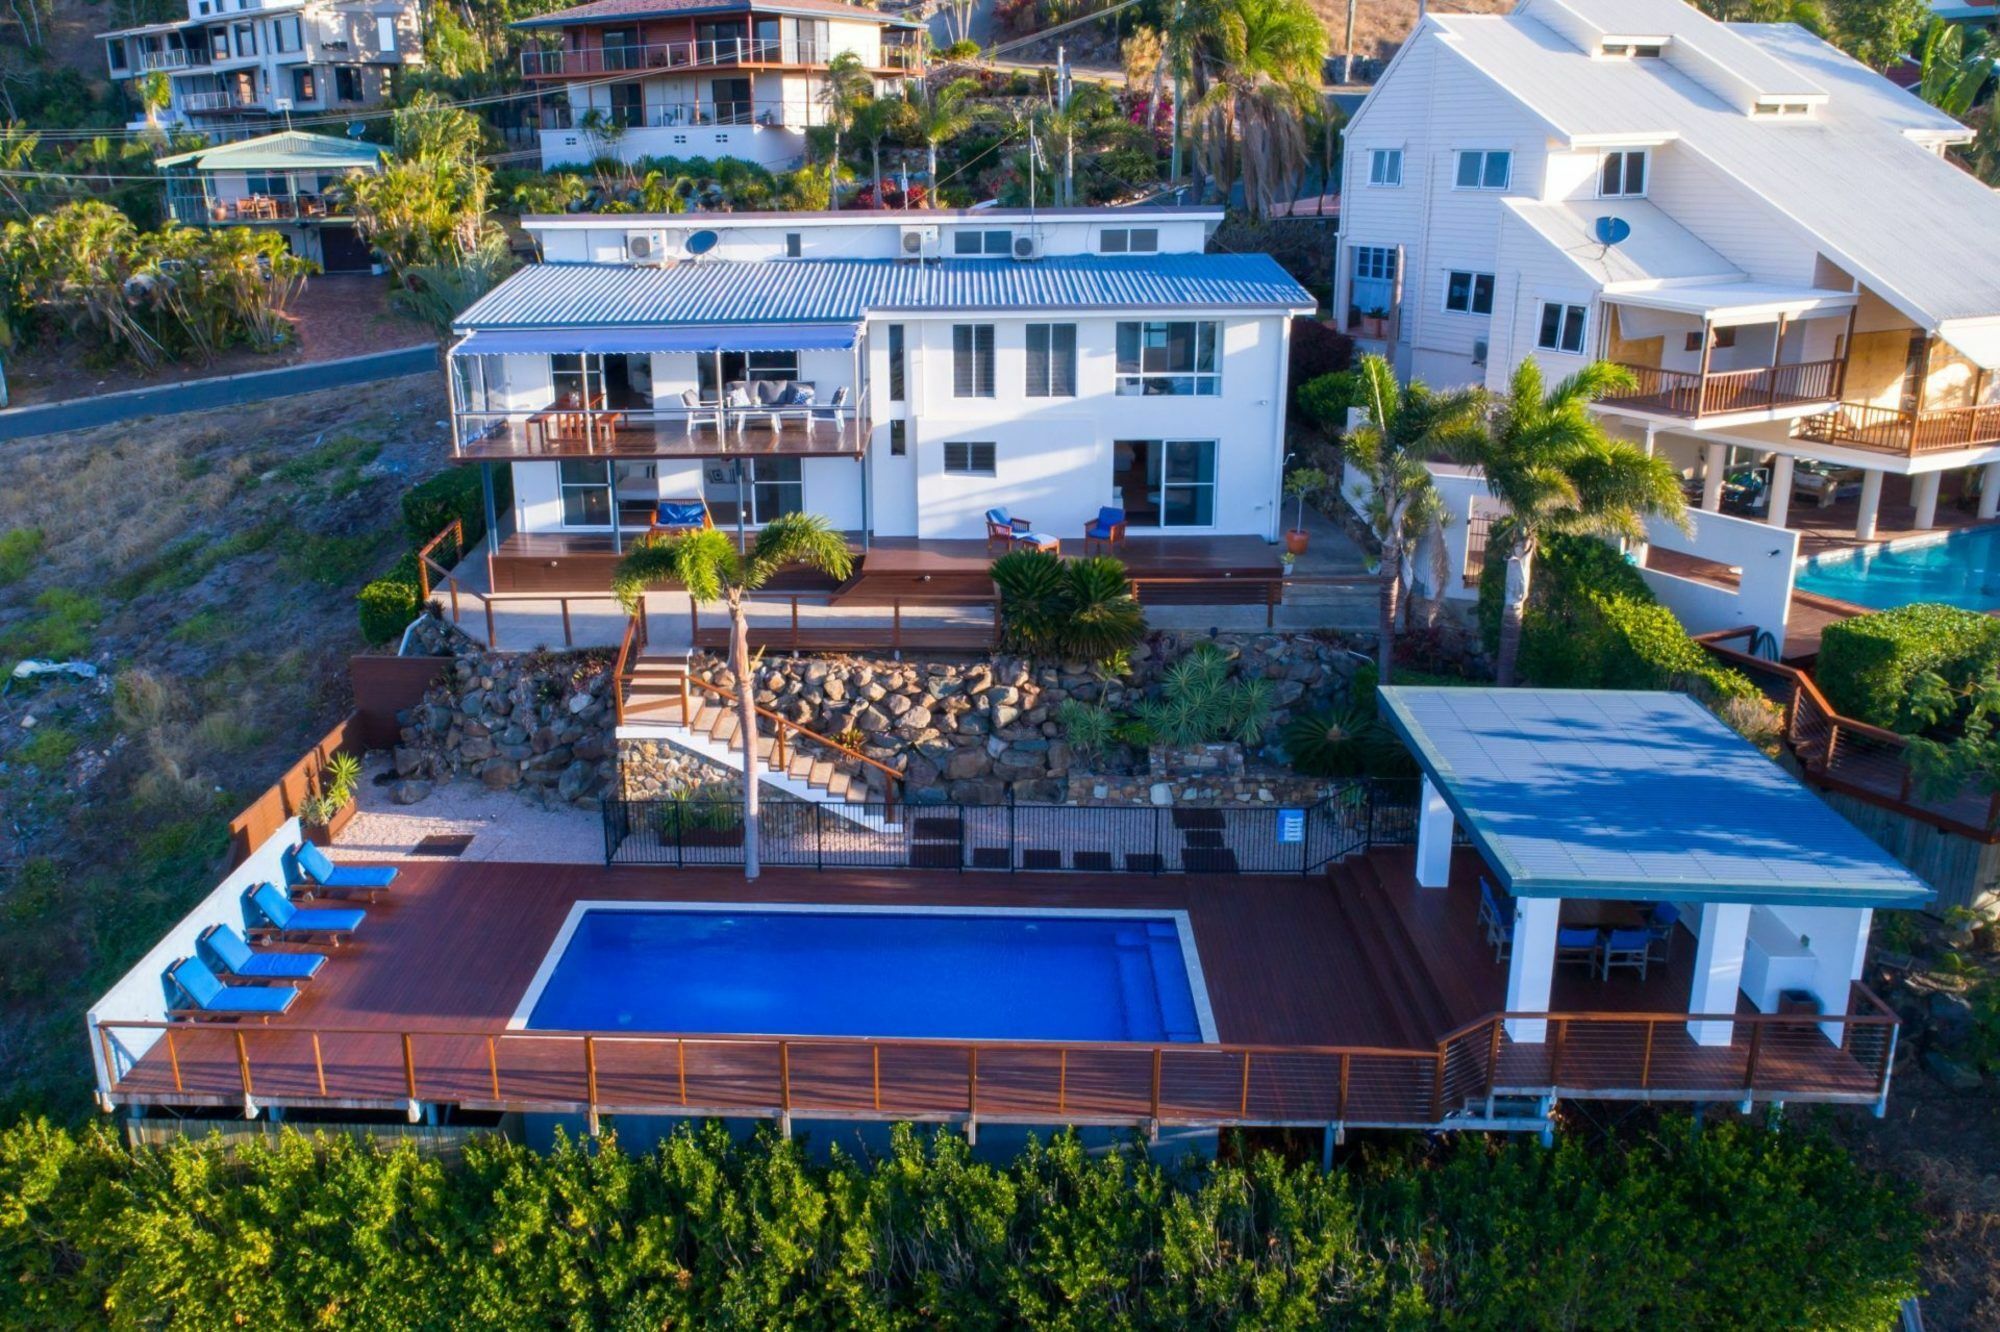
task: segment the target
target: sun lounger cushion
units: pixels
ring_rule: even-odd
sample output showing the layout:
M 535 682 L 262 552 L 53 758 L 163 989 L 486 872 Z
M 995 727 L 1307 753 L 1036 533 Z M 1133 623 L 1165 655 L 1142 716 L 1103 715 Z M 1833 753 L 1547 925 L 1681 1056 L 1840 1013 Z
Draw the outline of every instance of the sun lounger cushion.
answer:
M 225 924 L 213 928 L 202 936 L 201 943 L 220 963 L 222 969 L 239 978 L 271 980 L 306 980 L 316 975 L 326 962 L 325 955 L 314 953 L 255 953 L 235 930 Z
M 656 512 L 656 525 L 663 527 L 702 527 L 704 518 L 704 509 L 700 503 L 665 501 L 658 504 Z
M 365 918 L 366 910 L 359 908 L 299 908 L 294 906 L 286 895 L 273 884 L 265 883 L 254 886 L 249 895 L 251 905 L 260 916 L 281 933 L 348 933 L 356 930 Z
M 288 1010 L 300 993 L 294 986 L 225 986 L 206 965 L 196 958 L 187 958 L 175 964 L 168 972 L 169 980 L 195 1008 L 206 1013 L 260 1015 L 280 1014 Z
M 372 867 L 336 866 L 319 846 L 306 841 L 296 850 L 295 858 L 300 871 L 311 883 L 328 888 L 376 889 L 391 886 L 397 875 L 397 868 L 386 866 Z

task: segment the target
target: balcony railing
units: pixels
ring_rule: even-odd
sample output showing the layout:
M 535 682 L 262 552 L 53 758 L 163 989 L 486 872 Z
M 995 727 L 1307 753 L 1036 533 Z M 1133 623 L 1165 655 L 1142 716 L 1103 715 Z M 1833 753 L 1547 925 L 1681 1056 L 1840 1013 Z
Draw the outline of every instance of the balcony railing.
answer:
M 197 66 L 206 66 L 209 62 L 209 53 L 205 50 L 181 48 L 171 48 L 155 51 L 143 51 L 137 54 L 136 67 L 142 73 L 188 69 Z
M 257 195 L 228 200 L 188 197 L 169 200 L 175 219 L 184 225 L 203 225 L 234 222 L 271 222 L 306 221 L 348 216 L 347 209 L 324 194 L 299 193 L 275 195 Z
M 262 109 L 258 98 L 253 94 L 234 91 L 204 91 L 185 94 L 182 99 L 182 107 L 189 112 L 223 112 L 235 110 Z
M 1834 444 L 1851 445 L 1910 456 L 1944 452 L 2000 442 L 2000 403 L 1931 409 L 1919 412 L 1864 404 L 1842 403 L 1831 411 L 1799 420 L 1796 432 L 1799 438 Z
M 810 408 L 759 408 L 731 410 L 713 406 L 586 409 L 551 407 L 525 412 L 458 412 L 455 457 L 467 461 L 594 457 L 855 456 L 863 452 L 871 429 L 864 405 L 823 403 Z
M 1637 381 L 1634 388 L 1607 393 L 1605 400 L 1641 410 L 1688 418 L 1767 410 L 1834 401 L 1837 393 L 1842 363 L 1836 359 L 1725 371 L 1691 372 L 1628 364 L 1622 365 Z
M 593 109 L 606 127 L 618 129 L 667 128 L 721 125 L 800 125 L 811 123 L 807 118 L 808 105 L 803 103 L 736 101 L 709 102 L 691 101 L 683 102 L 651 102 L 636 106 L 601 107 Z M 578 130 L 586 115 L 563 103 L 546 109 L 544 127 L 555 130 Z
M 537 48 L 522 51 L 522 72 L 525 77 L 579 77 L 625 72 L 654 72 L 751 64 L 823 64 L 827 54 L 816 44 L 739 37 L 711 40 L 569 48 Z

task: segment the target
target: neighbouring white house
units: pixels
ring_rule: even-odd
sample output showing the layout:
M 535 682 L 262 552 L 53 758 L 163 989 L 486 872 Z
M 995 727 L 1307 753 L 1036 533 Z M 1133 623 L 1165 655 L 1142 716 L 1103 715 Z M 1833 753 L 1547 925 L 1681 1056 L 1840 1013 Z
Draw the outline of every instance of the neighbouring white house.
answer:
M 171 100 L 157 118 L 162 125 L 199 130 L 218 137 L 240 137 L 272 128 L 273 117 L 335 115 L 388 103 L 397 70 L 423 63 L 420 0 L 186 0 L 187 18 L 103 32 L 109 77 L 125 84 L 158 71 L 168 76 Z
M 521 56 L 524 79 L 551 94 L 543 104 L 542 156 L 544 168 L 586 163 L 599 157 L 737 158 L 778 170 L 797 166 L 804 156 L 806 129 L 827 123 L 823 77 L 829 61 L 844 52 L 856 55 L 879 92 L 898 86 L 906 75 L 922 73 L 925 51 L 922 26 L 870 8 L 833 0 L 596 0 L 582 5 L 520 21 L 513 26 L 537 39 Z
M 1535 356 L 1553 380 L 1599 357 L 1627 365 L 1639 383 L 1599 408 L 1615 429 L 1674 460 L 1709 513 L 1726 509 L 1783 529 L 1804 504 L 1832 510 L 1858 540 L 1874 540 L 1890 476 L 1902 531 L 1937 526 L 1941 478 L 1986 520 L 2000 512 L 2000 197 L 1943 156 L 1972 131 L 1793 24 L 1721 24 L 1679 0 L 1524 0 L 1509 16 L 1428 15 L 1347 127 L 1335 308 L 1360 343 L 1434 385 L 1504 385 L 1523 357 Z
M 379 172 L 383 151 L 380 146 L 339 137 L 295 131 L 280 132 L 155 159 L 164 176 L 169 217 L 186 226 L 248 226 L 278 229 L 294 254 L 317 263 L 325 273 L 366 272 L 372 267 L 372 247 L 361 239 L 336 187 L 351 171 Z
M 864 549 L 888 539 L 968 548 L 967 572 L 983 583 L 989 510 L 1002 509 L 1075 553 L 1103 507 L 1117 508 L 1137 546 L 1275 571 L 1291 318 L 1314 311 L 1314 299 L 1266 254 L 1203 254 L 1220 209 L 974 210 L 964 212 L 566 216 L 524 218 L 547 260 L 518 272 L 460 316 L 450 356 L 456 458 L 511 472 L 511 503 L 495 515 L 494 586 L 606 588 L 609 559 L 660 521 L 663 503 L 700 503 L 717 526 L 750 528 L 800 509 L 825 516 Z

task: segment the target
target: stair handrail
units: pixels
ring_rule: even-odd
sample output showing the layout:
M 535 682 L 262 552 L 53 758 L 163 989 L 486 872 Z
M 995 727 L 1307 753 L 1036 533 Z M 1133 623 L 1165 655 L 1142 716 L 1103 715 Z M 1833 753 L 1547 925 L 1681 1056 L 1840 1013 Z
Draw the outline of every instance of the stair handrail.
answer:
M 886 814 L 894 810 L 898 788 L 904 777 L 897 770 L 861 752 L 803 726 L 753 702 L 752 707 L 754 714 L 774 724 L 774 749 L 769 761 L 775 769 L 784 770 L 784 738 L 787 730 L 883 773 L 885 781 L 884 804 Z M 735 692 L 701 679 L 691 672 L 686 678 L 687 685 L 718 696 L 732 705 L 740 704 L 740 696 Z M 685 700 L 691 695 L 684 689 L 684 726 L 688 720 Z
M 630 615 L 612 669 L 611 681 L 616 725 L 623 725 L 626 720 L 626 700 L 627 684 L 647 644 L 647 628 L 643 604 Z

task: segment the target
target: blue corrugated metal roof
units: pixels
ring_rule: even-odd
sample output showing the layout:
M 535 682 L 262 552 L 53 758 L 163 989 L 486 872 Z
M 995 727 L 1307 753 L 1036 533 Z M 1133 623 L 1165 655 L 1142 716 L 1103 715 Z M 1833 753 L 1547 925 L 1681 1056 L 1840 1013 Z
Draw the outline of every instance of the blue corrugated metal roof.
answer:
M 923 265 L 882 260 L 707 261 L 654 268 L 601 264 L 536 264 L 515 273 L 467 310 L 457 322 L 461 329 L 553 328 L 672 324 L 824 322 L 857 321 L 872 313 L 965 310 L 1200 309 L 1313 310 L 1314 299 L 1268 255 L 1171 254 L 1111 259 L 1088 256 L 1051 257 L 1039 261 L 955 260 Z
M 1505 887 L 1522 896 L 1862 906 L 1919 906 L 1933 895 L 1928 887 L 1805 787 L 1687 695 L 1661 692 L 1412 687 L 1385 687 L 1379 695 L 1384 716 L 1405 740 Z

